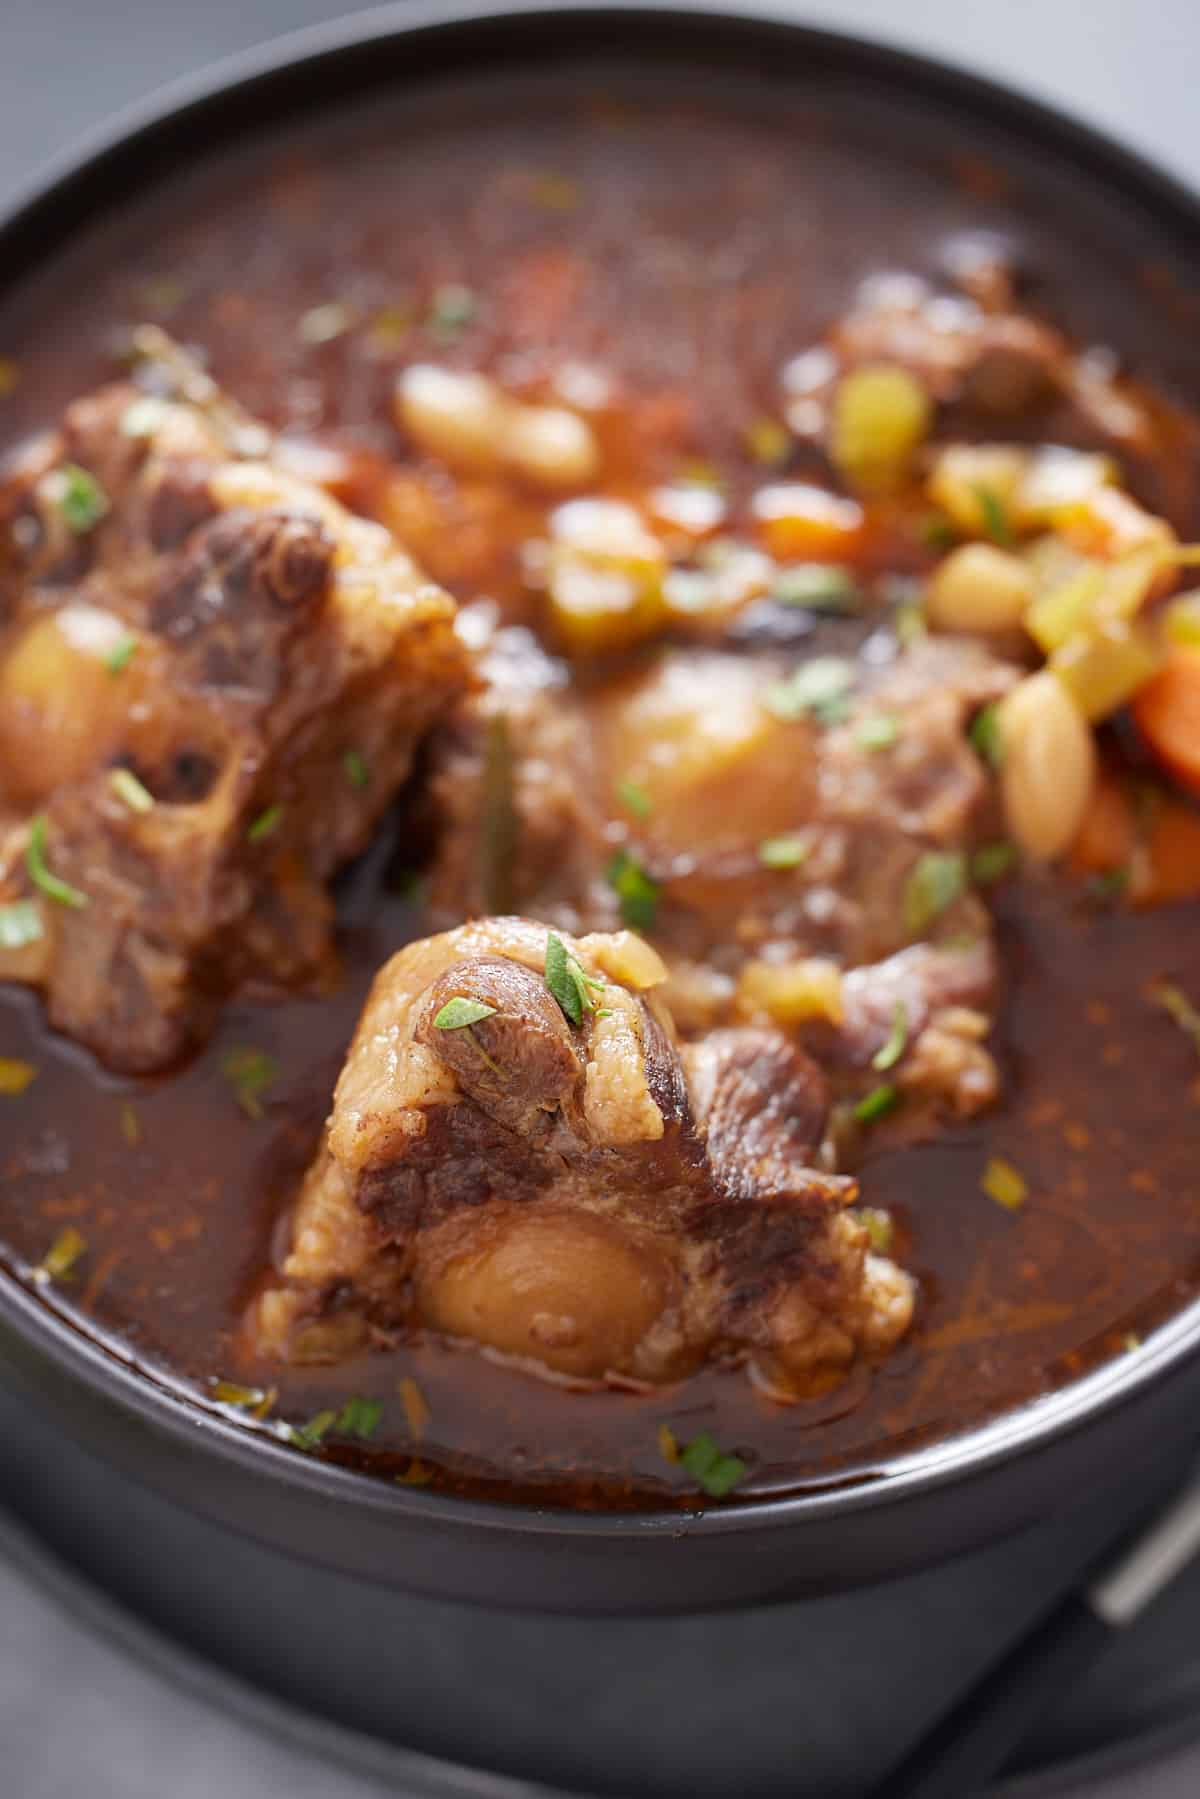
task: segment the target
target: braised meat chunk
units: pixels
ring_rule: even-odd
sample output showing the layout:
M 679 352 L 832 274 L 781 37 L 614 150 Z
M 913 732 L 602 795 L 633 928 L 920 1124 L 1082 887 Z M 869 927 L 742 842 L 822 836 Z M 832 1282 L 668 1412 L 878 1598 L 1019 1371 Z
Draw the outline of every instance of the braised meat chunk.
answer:
M 810 1058 L 772 1029 L 727 1029 L 680 1050 L 669 1015 L 654 994 L 665 973 L 656 952 L 628 932 L 564 938 L 518 918 L 474 923 L 406 947 L 379 974 L 344 1067 L 321 1149 L 299 1196 L 282 1273 L 254 1308 L 258 1350 L 295 1360 L 333 1358 L 365 1339 L 420 1325 L 571 1382 L 664 1383 L 716 1357 L 747 1361 L 759 1382 L 794 1395 L 830 1380 L 860 1353 L 884 1352 L 904 1332 L 912 1312 L 912 1283 L 887 1260 L 869 1253 L 867 1233 L 852 1212 L 856 1183 L 816 1168 L 830 1104 L 825 1078 Z
M 119 1069 L 148 1070 L 168 1063 L 203 1034 L 221 997 L 244 984 L 307 984 L 329 963 L 333 913 L 325 885 L 338 866 L 365 847 L 383 810 L 408 775 L 419 740 L 469 679 L 449 599 L 427 581 L 381 527 L 353 517 L 322 492 L 278 472 L 265 432 L 241 419 L 206 383 L 194 399 L 160 397 L 121 383 L 71 405 L 59 430 L 21 454 L 0 493 L 0 898 L 10 925 L 0 937 L 0 975 L 41 988 L 51 1022 Z

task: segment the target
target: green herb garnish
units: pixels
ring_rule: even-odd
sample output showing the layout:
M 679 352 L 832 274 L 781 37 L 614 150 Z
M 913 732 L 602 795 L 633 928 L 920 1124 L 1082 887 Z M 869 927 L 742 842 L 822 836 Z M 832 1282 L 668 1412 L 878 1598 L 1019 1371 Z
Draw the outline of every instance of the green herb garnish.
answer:
M 999 841 L 982 846 L 974 851 L 970 859 L 970 873 L 972 881 L 979 885 L 990 885 L 1000 880 L 1014 868 L 1018 859 L 1017 847 L 1009 841 Z
M 772 684 L 765 697 L 767 708 L 780 720 L 791 721 L 811 714 L 824 724 L 839 724 L 849 715 L 851 691 L 854 685 L 855 671 L 852 663 L 842 657 L 822 656 L 803 664 L 787 679 Z
M 776 870 L 792 869 L 800 865 L 805 859 L 811 847 L 808 838 L 798 834 L 786 834 L 763 840 L 758 844 L 758 859 L 763 866 Z
M 155 802 L 153 797 L 136 775 L 126 767 L 111 769 L 109 776 L 109 783 L 115 793 L 130 810 L 139 814 L 145 814 L 154 810 Z
M 953 523 L 946 515 L 934 513 L 922 520 L 918 528 L 918 535 L 925 546 L 932 550 L 947 550 L 955 545 L 959 540 L 959 534 Z
M 68 1225 L 60 1233 L 35 1272 L 43 1281 L 56 1280 L 63 1281 L 70 1278 L 77 1262 L 87 1251 L 87 1240 L 74 1225 Z
M 855 732 L 856 741 L 861 748 L 871 752 L 877 752 L 893 746 L 901 735 L 901 721 L 893 714 L 871 714 L 861 720 Z
M 348 780 L 353 787 L 359 790 L 365 789 L 370 784 L 370 773 L 364 756 L 357 750 L 348 750 L 343 757 L 343 766 Z
M 652 809 L 651 799 L 642 786 L 630 780 L 623 780 L 617 784 L 616 793 L 618 800 L 632 815 L 643 820 L 650 816 Z
M 709 1432 L 702 1432 L 678 1452 L 677 1463 L 687 1471 L 708 1496 L 718 1498 L 726 1496 L 745 1476 L 748 1471 L 747 1463 L 741 1457 L 723 1452 Z
M 434 1027 L 440 1030 L 454 1030 L 465 1029 L 497 1013 L 497 1008 L 481 1001 L 461 996 L 454 996 L 440 1008 L 433 1021 Z
M 1085 887 L 1087 897 L 1099 905 L 1106 906 L 1112 905 L 1126 893 L 1132 878 L 1132 870 L 1127 866 L 1123 865 L 1111 869 L 1094 873 L 1088 877 Z
M 884 1083 L 877 1086 L 856 1103 L 853 1109 L 853 1118 L 861 1124 L 869 1124 L 885 1116 L 895 1109 L 899 1102 L 900 1094 L 896 1086 L 890 1083 Z
M 251 1048 L 236 1048 L 223 1057 L 221 1071 L 234 1088 L 238 1103 L 247 1117 L 257 1121 L 263 1117 L 262 1096 L 278 1077 L 278 1064 L 265 1052 Z
M 976 715 L 969 729 L 969 739 L 977 752 L 993 769 L 999 769 L 1003 762 L 1003 736 L 999 708 L 994 702 L 983 707 Z
M 352 1396 L 344 1405 L 337 1419 L 335 1428 L 339 1434 L 356 1437 L 364 1441 L 372 1438 L 383 1414 L 383 1402 L 361 1396 Z
M 110 510 L 110 502 L 104 490 L 95 477 L 77 464 L 65 463 L 53 472 L 49 491 L 65 525 L 74 535 L 86 535 Z
M 131 633 L 125 633 L 118 641 L 105 659 L 105 666 L 110 674 L 116 676 L 126 669 L 138 649 L 138 638 Z
M 856 1211 L 856 1216 L 867 1232 L 872 1252 L 882 1255 L 889 1254 L 893 1245 L 894 1233 L 894 1224 L 891 1214 L 882 1208 L 862 1207 Z
M 605 879 L 618 897 L 621 920 L 629 927 L 638 930 L 652 930 L 656 921 L 660 887 L 628 850 L 621 850 L 610 860 L 605 872 Z
M 792 439 L 784 425 L 774 418 L 764 415 L 751 423 L 746 429 L 743 440 L 748 453 L 758 462 L 767 466 L 778 466 L 786 461 L 792 449 Z
M 0 949 L 17 950 L 40 940 L 44 934 L 44 926 L 39 906 L 33 900 L 23 900 L 0 906 Z
M 253 844 L 264 840 L 276 831 L 284 815 L 284 808 L 282 804 L 276 803 L 269 806 L 252 821 L 247 830 L 247 841 Z
M 316 1449 L 337 1420 L 337 1413 L 330 1408 L 319 1412 L 303 1425 L 288 1427 L 288 1440 L 296 1447 L 308 1452 Z
M 593 1012 L 597 1006 L 591 990 L 602 991 L 604 983 L 588 976 L 577 959 L 554 932 L 549 932 L 547 939 L 544 974 L 545 984 L 567 1018 L 576 1027 L 580 1026 L 585 1013 Z
M 476 316 L 478 309 L 477 299 L 471 290 L 460 284 L 447 284 L 438 288 L 433 294 L 426 323 L 431 334 L 443 342 L 452 341 L 460 335 Z
M 1004 503 L 994 491 L 986 486 L 978 485 L 974 491 L 980 506 L 984 528 L 993 541 L 1000 546 L 1009 547 L 1015 542 L 1015 536 Z
M 966 887 L 967 867 L 965 855 L 960 852 L 929 851 L 920 857 L 909 876 L 905 886 L 903 900 L 903 918 L 906 930 L 913 935 L 919 935 L 963 893 Z
M 908 1042 L 909 1024 L 907 1009 L 903 1001 L 897 1001 L 894 1008 L 891 1030 L 885 1043 L 872 1059 L 871 1065 L 876 1071 L 884 1072 L 894 1067 L 902 1057 Z
M 84 909 L 89 903 L 88 896 L 52 873 L 46 863 L 47 820 L 45 814 L 39 814 L 31 822 L 26 853 L 26 866 L 30 879 L 49 898 L 72 909 Z
M 851 572 L 838 564 L 806 563 L 780 569 L 774 577 L 770 597 L 779 603 L 817 612 L 847 613 L 858 609 L 862 601 L 862 591 Z
M 902 647 L 909 648 L 928 637 L 928 627 L 924 607 L 920 600 L 905 600 L 897 605 L 893 613 L 892 626 L 895 637 Z

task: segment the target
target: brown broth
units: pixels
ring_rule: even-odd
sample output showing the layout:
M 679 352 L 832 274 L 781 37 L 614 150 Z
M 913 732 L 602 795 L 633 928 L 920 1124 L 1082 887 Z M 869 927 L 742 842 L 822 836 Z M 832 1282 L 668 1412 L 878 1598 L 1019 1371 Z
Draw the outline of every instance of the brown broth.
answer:
M 403 1471 L 413 1448 L 397 1383 L 413 1376 L 432 1414 L 419 1453 L 446 1484 L 497 1494 L 563 1491 L 576 1503 L 659 1502 L 680 1486 L 658 1450 L 660 1422 L 684 1439 L 702 1427 L 752 1459 L 754 1491 L 860 1475 L 1062 1385 L 1195 1296 L 1200 1275 L 1200 1072 L 1192 1045 L 1144 995 L 1156 977 L 1200 984 L 1200 945 L 1194 906 L 1144 916 L 1089 909 L 1065 887 L 1011 885 L 998 901 L 1007 984 L 997 1034 L 1006 1098 L 995 1114 L 922 1145 L 872 1154 L 862 1172 L 864 1201 L 895 1211 L 901 1259 L 922 1282 L 918 1327 L 887 1364 L 807 1404 L 782 1408 L 753 1393 L 743 1374 L 716 1370 L 650 1397 L 566 1393 L 468 1353 L 420 1342 L 323 1370 L 254 1366 L 238 1338 L 245 1303 L 270 1256 L 276 1220 L 315 1142 L 344 1048 L 373 971 L 421 922 L 378 885 L 365 924 L 344 931 L 345 982 L 333 996 L 230 1009 L 214 1042 L 188 1069 L 154 1082 L 118 1083 L 46 1031 L 30 997 L 0 990 L 0 1055 L 30 1059 L 39 1076 L 21 1098 L 0 1098 L 0 1243 L 7 1264 L 25 1278 L 68 1222 L 88 1239 L 75 1276 L 47 1294 L 146 1371 L 202 1395 L 211 1376 L 279 1387 L 275 1418 L 302 1419 L 354 1392 L 380 1397 L 385 1409 L 369 1462 Z M 297 319 L 331 299 L 365 313 L 416 305 L 431 285 L 463 280 L 484 300 L 478 318 L 442 356 L 531 386 L 567 357 L 605 367 L 631 392 L 687 392 L 686 449 L 717 464 L 737 496 L 757 475 L 741 448 L 744 428 L 768 407 L 778 366 L 817 336 L 863 275 L 880 267 L 932 268 L 955 233 L 987 227 L 1009 239 L 1051 308 L 1083 339 L 1099 336 L 1131 350 L 1180 394 L 1200 400 L 1199 334 L 1165 330 L 1137 282 L 1111 280 L 1113 241 L 1127 246 L 1129 267 L 1158 253 L 1140 226 L 1062 173 L 999 143 L 988 165 L 929 117 L 884 98 L 850 112 L 836 91 L 784 106 L 767 87 L 713 95 L 680 77 L 675 103 L 631 74 L 585 87 L 533 78 L 372 105 L 229 154 L 103 225 L 0 314 L 0 352 L 19 361 L 23 380 L 0 406 L 0 447 L 49 419 L 70 396 L 111 372 L 113 339 L 147 313 L 210 352 L 213 373 L 272 423 L 398 455 L 387 397 L 399 354 L 354 331 L 318 347 L 299 340 Z M 281 1071 L 258 1121 L 242 1115 L 220 1063 L 238 1045 L 269 1051 Z M 983 1195 L 979 1176 L 992 1153 L 1016 1162 L 1030 1184 L 1027 1205 L 1010 1215 Z M 641 444 L 638 474 L 658 474 L 657 449 Z M 1183 468 L 1177 491 L 1190 501 L 1194 470 Z M 503 558 L 486 571 L 503 592 Z

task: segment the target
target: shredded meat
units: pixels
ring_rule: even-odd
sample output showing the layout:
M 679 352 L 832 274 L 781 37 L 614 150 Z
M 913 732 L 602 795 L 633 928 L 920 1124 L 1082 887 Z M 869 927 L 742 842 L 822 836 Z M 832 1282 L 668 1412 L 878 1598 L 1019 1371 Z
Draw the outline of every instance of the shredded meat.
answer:
M 41 911 L 41 938 L 0 954 L 0 974 L 41 986 L 52 1023 L 119 1068 L 142 1071 L 167 1064 L 203 1034 L 221 997 L 247 982 L 296 985 L 316 979 L 330 960 L 332 911 L 325 884 L 340 864 L 361 851 L 410 769 L 417 743 L 468 681 L 466 654 L 453 629 L 453 606 L 378 526 L 352 517 L 325 494 L 275 469 L 264 431 L 244 421 L 201 376 L 195 399 L 163 399 L 123 383 L 70 406 L 59 430 L 19 457 L 0 496 L 0 744 L 0 898 L 32 897 Z M 26 861 L 36 814 L 53 874 L 77 891 L 74 906 L 39 888 Z
M 280 1277 L 255 1305 L 258 1348 L 282 1357 L 325 1359 L 370 1333 L 423 1325 L 568 1380 L 654 1383 L 676 1378 L 715 1356 L 749 1360 L 759 1380 L 801 1392 L 843 1370 L 857 1353 L 883 1351 L 905 1330 L 912 1312 L 912 1283 L 889 1263 L 867 1254 L 866 1234 L 850 1211 L 856 1183 L 814 1169 L 830 1099 L 818 1065 L 774 1030 L 724 1029 L 680 1051 L 669 1016 L 651 991 L 663 973 L 656 955 L 626 933 L 565 939 L 586 975 L 599 982 L 597 1007 L 573 1026 L 543 980 L 547 933 L 539 924 L 494 918 L 407 946 L 380 973 L 348 1055 L 320 1151 L 301 1192 Z M 461 999 L 489 1009 L 468 1028 L 447 1028 L 444 1007 Z

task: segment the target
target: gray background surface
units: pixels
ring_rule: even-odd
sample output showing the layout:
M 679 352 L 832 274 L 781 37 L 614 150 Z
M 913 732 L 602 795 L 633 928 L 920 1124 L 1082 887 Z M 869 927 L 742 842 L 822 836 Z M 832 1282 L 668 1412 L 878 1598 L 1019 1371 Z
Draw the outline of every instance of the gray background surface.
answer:
M 4 1792 L 19 1799 L 169 1799 L 261 1799 L 277 1793 L 293 1799 L 367 1799 L 385 1788 L 282 1746 L 241 1718 L 221 1717 L 194 1693 L 169 1686 L 73 1612 L 69 1592 L 29 1580 L 16 1566 L 0 1566 L 0 1732 Z M 1016 83 L 1108 129 L 1200 183 L 1200 4 L 1193 0 L 993 0 L 988 6 L 953 0 L 844 0 L 841 5 L 796 5 L 797 16 L 908 44 Z M 31 169 L 111 112 L 178 74 L 290 28 L 330 19 L 343 9 L 327 0 L 203 0 L 185 7 L 167 0 L 0 0 L 0 203 Z M 1200 1790 L 1200 1751 L 1088 1788 L 1088 1799 L 1192 1799 Z

